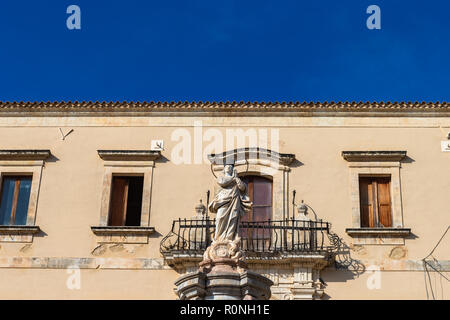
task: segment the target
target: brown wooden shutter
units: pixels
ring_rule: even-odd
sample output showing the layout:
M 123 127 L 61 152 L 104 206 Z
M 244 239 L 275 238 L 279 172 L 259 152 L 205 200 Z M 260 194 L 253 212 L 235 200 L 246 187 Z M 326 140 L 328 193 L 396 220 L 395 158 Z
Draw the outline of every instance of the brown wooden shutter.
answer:
M 113 185 L 111 197 L 111 206 L 109 220 L 109 226 L 123 226 L 125 225 L 127 206 L 129 183 L 128 178 L 114 177 L 113 180 Z
M 15 224 L 15 220 L 17 208 L 18 196 L 19 198 L 20 182 L 21 184 L 20 178 L 17 178 L 16 182 L 15 180 L 15 187 L 14 191 L 12 207 L 11 214 L 11 225 L 13 225 Z
M 272 181 L 266 178 L 258 176 L 245 176 L 241 178 L 248 185 L 248 192 L 250 200 L 253 203 L 252 210 L 241 219 L 241 222 L 264 222 L 270 220 L 272 216 Z M 239 235 L 243 238 L 255 239 L 256 238 L 262 239 L 269 238 L 270 234 L 270 230 L 268 228 L 264 230 L 262 228 L 263 223 L 255 224 L 261 228 L 257 229 L 250 229 L 242 228 Z
M 247 186 L 247 190 L 249 197 L 250 201 L 253 202 L 253 181 L 251 176 L 246 176 L 241 179 Z M 239 236 L 244 239 L 246 239 L 251 238 L 250 231 L 248 228 L 240 228 L 239 231 Z M 241 218 L 241 222 L 251 222 L 253 217 L 253 210 L 250 210 L 250 211 L 244 214 Z
M 373 202 L 374 204 L 373 193 L 373 186 L 372 182 L 370 178 L 360 178 L 360 206 L 361 214 L 360 219 L 361 223 L 361 227 L 374 227 L 374 209 Z
M 272 181 L 266 178 L 260 177 L 254 177 L 253 190 L 253 221 L 258 222 L 265 222 L 258 224 L 260 228 L 257 235 L 256 235 L 258 239 L 268 239 L 270 236 L 270 228 L 262 229 L 263 226 L 268 226 L 268 222 L 272 216 Z
M 390 181 L 386 178 L 381 178 L 383 179 L 378 179 L 377 184 L 377 188 L 378 194 L 377 192 L 378 204 L 378 218 L 380 226 L 387 227 L 392 227 L 391 207 L 390 190 Z

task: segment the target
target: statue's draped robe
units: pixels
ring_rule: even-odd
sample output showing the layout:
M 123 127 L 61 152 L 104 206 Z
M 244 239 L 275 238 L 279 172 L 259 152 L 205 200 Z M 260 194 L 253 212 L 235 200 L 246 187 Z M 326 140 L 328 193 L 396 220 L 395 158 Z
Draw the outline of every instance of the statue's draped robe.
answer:
M 238 235 L 239 229 L 239 222 L 242 216 L 251 209 L 251 203 L 246 193 L 246 185 L 238 178 L 235 180 L 233 176 L 225 176 L 217 178 L 217 183 L 222 189 L 215 197 L 213 201 L 209 204 L 209 208 L 212 213 L 217 213 L 216 220 L 216 231 L 214 240 L 218 241 L 229 240 L 234 241 Z

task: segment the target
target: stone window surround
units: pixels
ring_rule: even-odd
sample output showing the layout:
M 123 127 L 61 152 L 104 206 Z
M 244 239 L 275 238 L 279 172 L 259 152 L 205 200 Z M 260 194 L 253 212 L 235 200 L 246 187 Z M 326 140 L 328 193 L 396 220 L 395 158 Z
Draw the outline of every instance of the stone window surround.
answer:
M 410 228 L 403 228 L 403 219 L 401 193 L 401 183 L 400 174 L 401 162 L 406 156 L 406 151 L 342 151 L 342 157 L 348 162 L 348 166 L 350 170 L 350 184 L 352 215 L 352 228 L 346 228 L 347 234 L 353 238 L 355 244 L 377 244 L 400 245 L 404 245 L 404 238 L 410 235 Z M 391 179 L 391 188 L 390 192 L 391 196 L 392 224 L 392 228 L 362 228 L 360 222 L 360 211 L 359 178 L 365 176 L 384 177 L 389 176 Z
M 149 226 L 150 220 L 151 195 L 153 176 L 153 169 L 156 161 L 161 155 L 160 151 L 138 150 L 98 150 L 98 155 L 103 161 L 104 168 L 103 183 L 99 226 L 92 226 L 91 229 L 97 237 L 97 242 L 102 243 L 129 243 L 144 244 L 148 243 L 148 236 L 156 230 Z M 140 226 L 108 226 L 112 181 L 114 176 L 144 176 L 141 218 Z
M 33 236 L 41 231 L 39 226 L 35 226 L 38 200 L 42 174 L 42 170 L 47 159 L 51 156 L 50 150 L 0 150 L 0 182 L 4 176 L 16 175 L 32 176 L 32 181 L 31 186 L 26 225 L 22 226 L 16 225 L 0 226 L 0 242 L 6 242 L 29 243 L 33 242 Z M 1 183 L 0 185 L 0 194 L 1 192 Z

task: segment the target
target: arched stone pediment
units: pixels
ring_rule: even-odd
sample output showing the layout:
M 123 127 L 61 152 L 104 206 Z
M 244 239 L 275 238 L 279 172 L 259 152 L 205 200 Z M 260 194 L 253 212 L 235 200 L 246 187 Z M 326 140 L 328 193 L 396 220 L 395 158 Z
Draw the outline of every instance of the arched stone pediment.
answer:
M 289 165 L 292 164 L 295 159 L 295 154 L 290 154 L 280 153 L 271 150 L 254 147 L 252 148 L 244 148 L 236 149 L 217 154 L 212 154 L 208 155 L 208 158 L 215 171 L 221 170 L 224 164 L 233 164 L 237 167 L 244 166 L 263 166 L 285 171 L 289 171 Z

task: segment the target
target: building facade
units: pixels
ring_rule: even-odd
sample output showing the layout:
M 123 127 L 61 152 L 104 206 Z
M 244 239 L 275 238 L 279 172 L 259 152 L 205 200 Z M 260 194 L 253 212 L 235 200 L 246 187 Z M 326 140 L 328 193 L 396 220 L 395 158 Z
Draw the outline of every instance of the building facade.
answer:
M 450 235 L 445 233 L 450 223 L 450 214 L 447 207 L 450 191 L 450 105 L 445 103 L 97 103 L 5 103 L 0 103 L 0 299 L 176 299 L 174 283 L 180 275 L 195 270 L 214 233 L 214 214 L 208 210 L 208 203 L 217 192 L 216 177 L 220 176 L 225 163 L 231 162 L 247 187 L 254 208 L 241 221 L 240 233 L 249 268 L 273 280 L 272 299 L 448 299 Z

